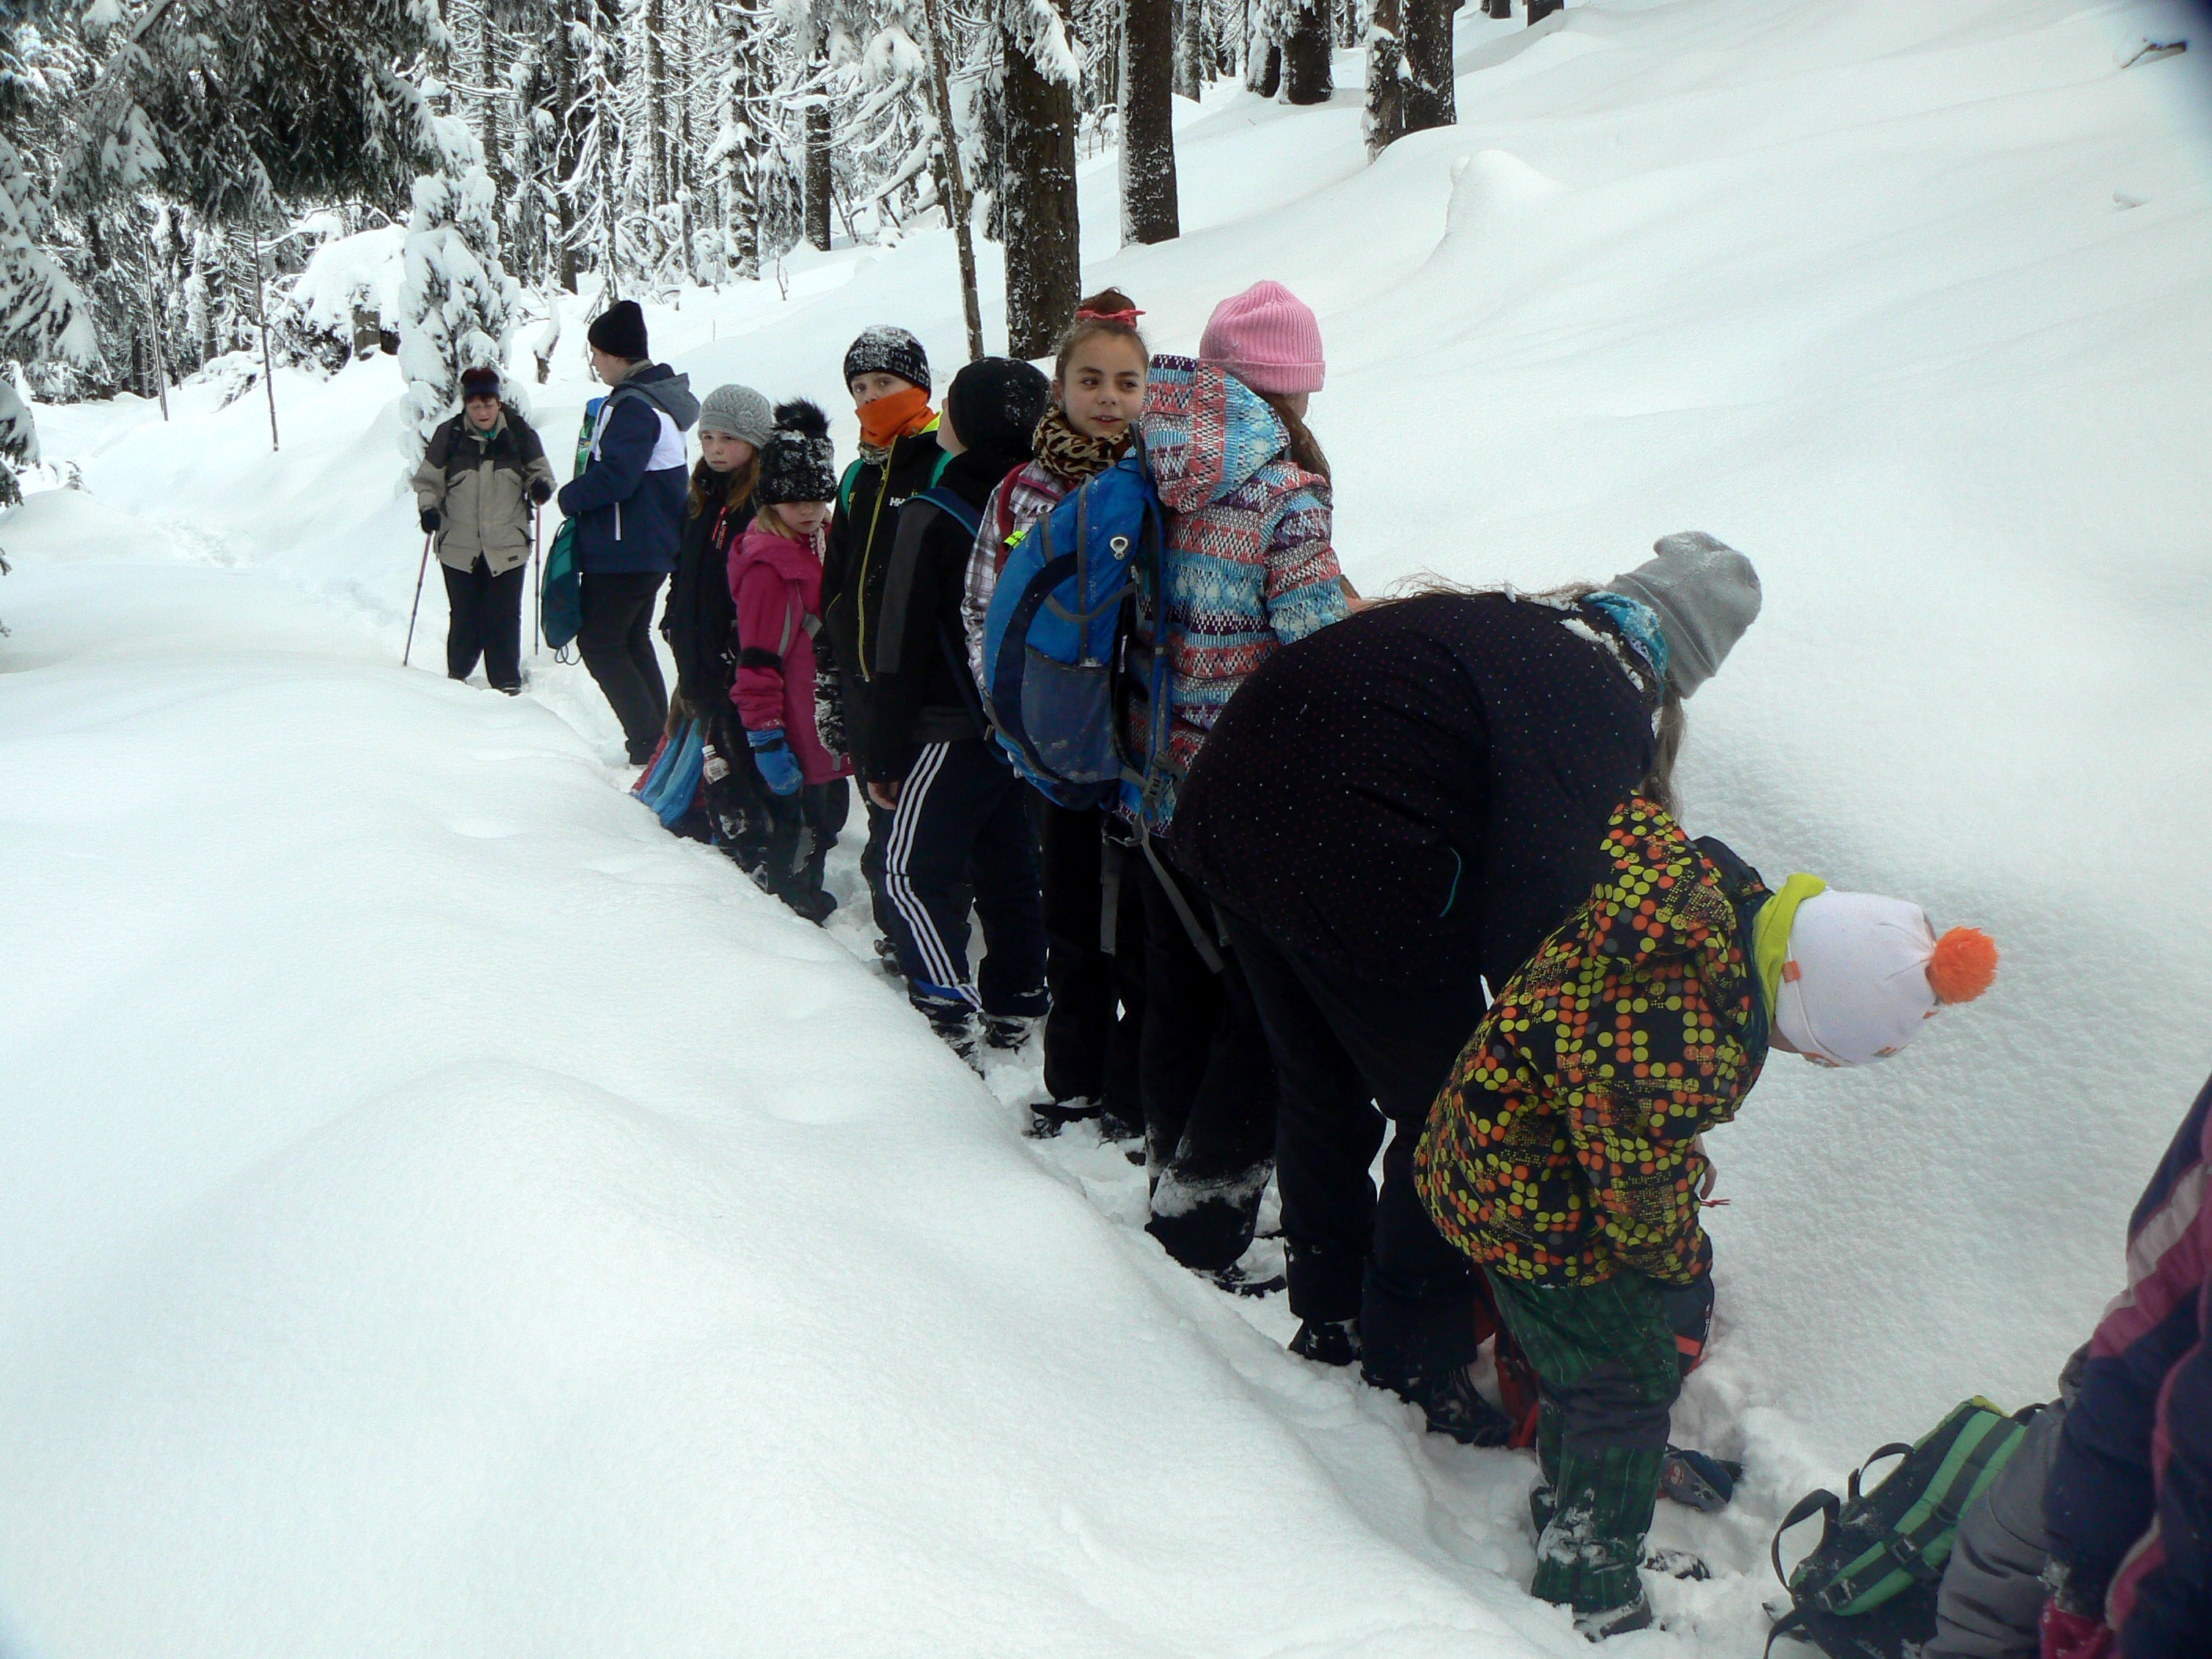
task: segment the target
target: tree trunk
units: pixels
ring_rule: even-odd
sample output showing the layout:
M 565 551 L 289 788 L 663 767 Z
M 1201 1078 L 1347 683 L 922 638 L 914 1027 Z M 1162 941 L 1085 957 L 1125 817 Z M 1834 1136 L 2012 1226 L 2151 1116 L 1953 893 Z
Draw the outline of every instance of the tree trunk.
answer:
M 559 242 L 556 256 L 555 276 L 561 289 L 572 295 L 577 291 L 577 264 L 572 239 L 575 226 L 574 204 L 571 194 L 580 154 L 572 110 L 576 98 L 575 64 L 568 17 L 558 18 L 549 46 L 553 57 L 556 115 L 551 181 Z
M 1282 52 L 1278 44 L 1259 33 L 1255 29 L 1249 38 L 1245 78 L 1246 88 L 1264 98 L 1273 99 L 1279 90 L 1282 69 Z
M 1124 0 L 1121 66 L 1122 141 L 1119 161 L 1123 242 L 1152 245 L 1179 235 L 1178 191 L 1172 127 L 1171 52 L 1167 33 L 1173 21 L 1174 0 Z
M 805 234 L 809 244 L 823 252 L 831 247 L 833 171 L 830 150 L 831 116 L 825 91 L 805 107 L 804 119 L 805 147 L 804 186 Z
M 1374 0 L 1369 27 L 1365 111 L 1363 123 L 1368 153 L 1372 159 L 1407 131 L 1406 106 L 1407 85 L 1401 71 L 1405 44 L 1401 34 L 1403 0 Z
M 1005 235 L 1010 356 L 1032 359 L 1048 354 L 1073 313 L 1080 289 L 1079 219 L 1075 177 L 1077 121 L 1074 85 L 1054 78 L 1024 52 L 1013 33 L 1002 26 L 1006 210 Z
M 1173 94 L 1197 102 L 1201 94 L 1201 43 L 1204 0 L 1170 0 L 1170 26 L 1172 31 Z
M 1407 79 L 1404 96 L 1404 131 L 1410 132 L 1456 124 L 1453 20 L 1462 0 L 1403 0 L 1406 21 L 1404 50 Z
M 1333 91 L 1333 45 L 1328 13 L 1323 0 L 1308 0 L 1297 13 L 1295 30 L 1282 46 L 1284 89 L 1286 100 L 1292 105 L 1311 105 L 1328 101 Z
M 1547 16 L 1564 9 L 1565 0 L 1527 0 L 1527 22 L 1532 26 Z

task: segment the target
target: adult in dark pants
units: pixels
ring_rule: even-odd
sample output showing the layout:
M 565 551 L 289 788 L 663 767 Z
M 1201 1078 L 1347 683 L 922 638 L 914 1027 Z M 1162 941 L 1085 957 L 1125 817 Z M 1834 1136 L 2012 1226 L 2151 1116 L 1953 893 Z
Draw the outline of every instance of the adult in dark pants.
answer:
M 936 434 L 949 459 L 933 490 L 902 506 L 872 631 L 869 709 L 858 737 L 870 797 L 892 815 L 884 852 L 884 884 L 910 1000 L 953 1049 L 975 1064 L 979 1045 L 1018 1048 L 1048 1006 L 1036 841 L 1021 781 L 985 729 L 962 641 L 959 605 L 980 514 L 1003 479 L 1031 459 L 1031 438 L 1049 395 L 1046 378 L 1028 362 L 988 357 L 965 366 L 949 386 Z M 968 912 L 971 894 L 988 950 L 979 973 L 969 978 Z M 937 499 L 948 496 L 966 506 L 964 520 Z
M 933 484 L 949 459 L 936 441 L 938 416 L 930 405 L 931 373 L 925 352 L 917 337 L 902 328 L 878 325 L 865 331 L 849 347 L 842 368 L 862 428 L 859 455 L 840 480 L 823 562 L 823 623 L 836 665 L 845 729 L 849 734 L 869 726 L 872 667 L 885 576 L 901 507 L 908 497 Z M 884 859 L 891 815 L 866 792 L 866 754 L 857 756 L 870 823 L 860 864 L 886 955 L 893 954 L 898 924 L 883 889 Z
M 463 410 L 434 431 L 412 480 L 422 529 L 433 536 L 450 603 L 447 654 L 449 678 L 465 681 L 482 658 L 490 686 L 512 695 L 520 690 L 520 611 L 530 546 L 529 514 L 552 495 L 553 474 L 538 434 L 501 400 L 500 373 L 491 367 L 477 367 L 462 374 Z
M 623 300 L 592 322 L 587 335 L 594 374 L 612 389 L 601 403 L 585 469 L 559 492 L 562 511 L 577 522 L 575 549 L 581 584 L 578 650 L 623 726 L 629 759 L 640 765 L 649 759 L 665 725 L 668 696 L 651 637 L 653 603 L 659 586 L 675 568 L 688 494 L 684 434 L 696 419 L 700 407 L 684 377 L 649 361 L 646 325 L 636 302 Z
M 1708 678 L 1757 612 L 1760 591 L 1749 561 L 1705 536 L 1668 537 L 1652 561 L 1607 585 L 1619 598 L 1444 592 L 1376 605 L 1279 653 L 1246 684 L 1222 716 L 1183 787 L 1176 833 L 1178 856 L 1217 902 L 1265 1024 L 1283 1089 L 1277 1148 L 1292 1309 L 1303 1321 L 1293 1351 L 1338 1364 L 1363 1357 L 1370 1379 L 1425 1406 L 1431 1428 L 1467 1439 L 1502 1440 L 1507 1425 L 1473 1389 L 1481 1279 L 1437 1234 L 1410 1188 L 1410 1158 L 1431 1106 L 1489 998 L 1592 890 L 1608 817 L 1639 780 L 1671 764 L 1682 698 Z M 1656 617 L 1668 649 L 1664 690 L 1620 635 Z M 1367 1174 L 1388 1121 L 1396 1124 L 1379 1200 Z

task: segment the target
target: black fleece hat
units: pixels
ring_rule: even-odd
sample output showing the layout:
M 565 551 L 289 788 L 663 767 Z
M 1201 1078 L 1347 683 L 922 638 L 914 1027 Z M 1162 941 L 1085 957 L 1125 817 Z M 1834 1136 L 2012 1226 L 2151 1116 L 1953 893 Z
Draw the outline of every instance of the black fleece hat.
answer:
M 589 344 L 609 355 L 636 362 L 649 357 L 647 327 L 640 307 L 635 301 L 620 300 L 592 322 L 586 333 Z
M 501 384 L 499 370 L 490 366 L 476 366 L 465 370 L 460 378 L 460 388 L 464 399 L 475 396 L 499 396 Z
M 775 411 L 775 426 L 759 451 L 759 477 L 753 496 L 758 505 L 767 507 L 801 501 L 830 501 L 839 487 L 827 416 L 815 403 L 801 399 L 779 404 Z
M 1018 464 L 1033 456 L 1033 435 L 1050 402 L 1050 381 L 1039 369 L 1025 361 L 989 356 L 967 364 L 957 374 L 945 396 L 944 410 L 962 444 L 970 450 Z
M 927 392 L 933 386 L 927 356 L 918 338 L 908 331 L 896 326 L 878 325 L 866 330 L 849 347 L 842 365 L 846 385 L 860 374 L 879 372 L 894 374 Z

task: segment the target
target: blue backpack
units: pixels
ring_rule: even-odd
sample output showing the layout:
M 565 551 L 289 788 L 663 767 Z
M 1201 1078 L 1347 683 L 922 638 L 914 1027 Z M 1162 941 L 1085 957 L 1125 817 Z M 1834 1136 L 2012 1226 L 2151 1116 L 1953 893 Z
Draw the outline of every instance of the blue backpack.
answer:
M 1054 802 L 1079 811 L 1122 799 L 1140 823 L 1148 823 L 1163 781 L 1150 760 L 1165 753 L 1164 659 L 1138 647 L 1129 624 L 1140 581 L 1159 593 L 1163 553 L 1162 509 L 1139 445 L 1111 467 L 1094 476 L 1010 543 L 986 622 L 981 691 L 989 722 L 1018 774 Z M 1126 755 L 1115 717 L 1124 697 L 1146 700 L 1149 740 L 1143 756 Z

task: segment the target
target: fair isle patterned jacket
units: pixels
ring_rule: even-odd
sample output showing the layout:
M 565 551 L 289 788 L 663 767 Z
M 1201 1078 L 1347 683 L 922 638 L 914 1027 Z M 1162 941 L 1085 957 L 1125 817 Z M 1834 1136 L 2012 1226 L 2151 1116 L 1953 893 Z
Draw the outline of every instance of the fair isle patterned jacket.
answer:
M 1146 594 L 1134 622 L 1140 641 L 1163 644 L 1169 672 L 1172 720 L 1161 823 L 1171 820 L 1176 792 L 1231 696 L 1273 652 L 1346 617 L 1348 611 L 1332 540 L 1328 481 L 1301 470 L 1286 456 L 1287 434 L 1266 401 L 1220 366 L 1170 356 L 1152 360 L 1139 426 L 1148 466 L 1167 512 L 1163 604 Z

